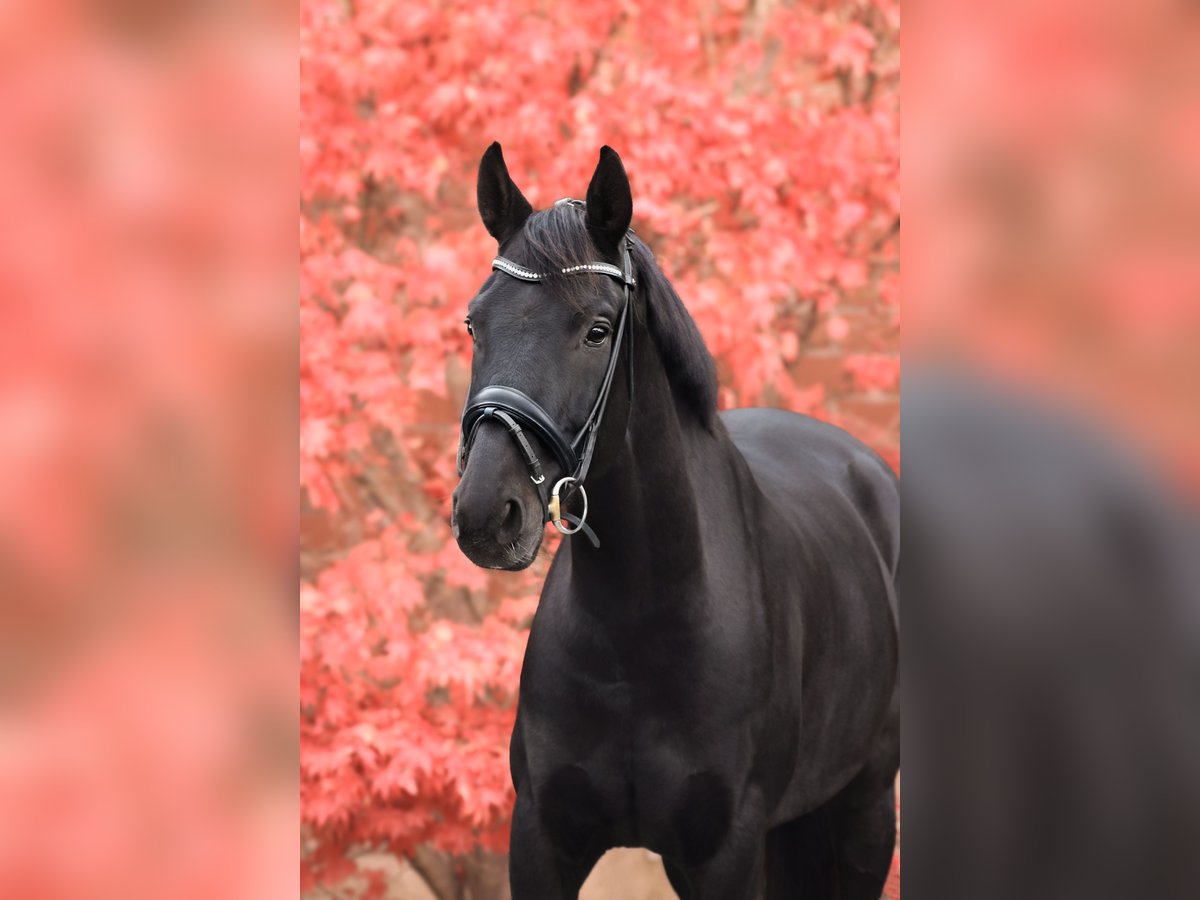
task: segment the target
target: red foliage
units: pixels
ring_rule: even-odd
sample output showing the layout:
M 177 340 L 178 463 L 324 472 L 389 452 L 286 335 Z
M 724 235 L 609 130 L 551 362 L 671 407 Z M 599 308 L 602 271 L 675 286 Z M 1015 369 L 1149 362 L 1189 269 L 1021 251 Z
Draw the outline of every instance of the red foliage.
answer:
M 381 845 L 403 854 L 422 842 L 459 852 L 477 843 L 504 848 L 511 792 L 505 759 L 519 665 L 544 560 L 525 576 L 484 574 L 461 558 L 445 524 L 454 477 L 456 420 L 466 388 L 469 344 L 461 324 L 466 301 L 487 274 L 494 247 L 474 211 L 474 174 L 482 148 L 499 139 L 517 181 L 536 207 L 585 189 L 600 144 L 617 147 L 633 179 L 636 229 L 653 247 L 695 316 L 720 366 L 723 405 L 776 404 L 843 421 L 895 460 L 896 429 L 853 420 L 840 402 L 862 391 L 894 402 L 897 382 L 898 6 L 891 0 L 775 6 L 738 1 L 571 4 L 304 0 L 301 11 L 301 485 L 304 492 L 302 626 L 302 786 L 308 877 L 336 882 L 356 848 Z M 828 358 L 834 371 L 815 371 Z

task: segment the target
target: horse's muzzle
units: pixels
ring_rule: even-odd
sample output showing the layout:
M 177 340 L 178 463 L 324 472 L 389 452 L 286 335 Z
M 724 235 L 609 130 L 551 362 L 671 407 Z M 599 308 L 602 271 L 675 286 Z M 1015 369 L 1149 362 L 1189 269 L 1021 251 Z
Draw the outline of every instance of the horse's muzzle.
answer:
M 514 570 L 526 568 L 535 557 L 543 536 L 544 513 L 539 492 L 517 466 L 512 447 L 500 429 L 482 429 L 479 441 L 495 444 L 473 458 L 453 494 L 451 522 L 452 530 L 461 550 L 473 563 L 487 568 Z

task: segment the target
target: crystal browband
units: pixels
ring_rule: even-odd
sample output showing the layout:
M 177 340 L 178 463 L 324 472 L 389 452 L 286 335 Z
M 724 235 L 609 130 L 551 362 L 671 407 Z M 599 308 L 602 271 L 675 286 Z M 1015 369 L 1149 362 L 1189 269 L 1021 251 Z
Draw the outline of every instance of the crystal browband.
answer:
M 536 272 L 503 257 L 496 257 L 492 263 L 492 268 L 503 272 L 511 276 L 525 281 L 536 282 L 543 280 L 547 275 Z M 560 274 L 567 275 L 586 273 L 594 273 L 607 275 L 624 280 L 624 274 L 619 267 L 607 263 L 591 262 L 562 268 Z

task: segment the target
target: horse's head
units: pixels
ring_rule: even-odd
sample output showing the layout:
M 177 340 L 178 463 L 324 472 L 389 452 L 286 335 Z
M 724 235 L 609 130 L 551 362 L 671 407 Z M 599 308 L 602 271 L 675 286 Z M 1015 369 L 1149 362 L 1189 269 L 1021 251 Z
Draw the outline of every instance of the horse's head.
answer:
M 499 144 L 492 144 L 481 159 L 478 182 L 478 206 L 485 226 L 498 243 L 502 261 L 468 305 L 467 327 L 475 342 L 467 409 L 486 388 L 503 387 L 518 406 L 529 400 L 536 406 L 531 417 L 495 415 L 493 409 L 504 409 L 503 400 L 476 419 L 465 416 L 461 480 L 453 496 L 452 527 L 465 556 L 483 567 L 516 570 L 529 566 L 541 544 L 550 485 L 570 472 L 571 451 L 563 452 L 594 418 L 598 400 L 615 364 L 615 345 L 626 297 L 620 275 L 577 269 L 582 264 L 600 263 L 630 272 L 623 245 L 632 214 L 630 183 L 618 155 L 605 146 L 588 189 L 586 207 L 562 204 L 536 214 L 508 174 Z M 525 426 L 516 440 L 510 424 L 515 420 Z M 543 411 L 550 428 L 536 428 Z M 553 431 L 566 438 L 555 446 Z M 538 462 L 534 466 L 522 440 Z M 545 480 L 537 483 L 539 466 Z

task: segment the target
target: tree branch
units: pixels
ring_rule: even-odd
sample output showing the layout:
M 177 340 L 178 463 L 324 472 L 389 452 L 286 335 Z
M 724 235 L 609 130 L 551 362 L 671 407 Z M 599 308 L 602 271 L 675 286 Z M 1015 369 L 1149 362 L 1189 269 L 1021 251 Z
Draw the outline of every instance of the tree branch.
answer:
M 462 900 L 457 878 L 454 873 L 452 860 L 425 845 L 419 845 L 409 857 L 410 864 L 440 900 Z

